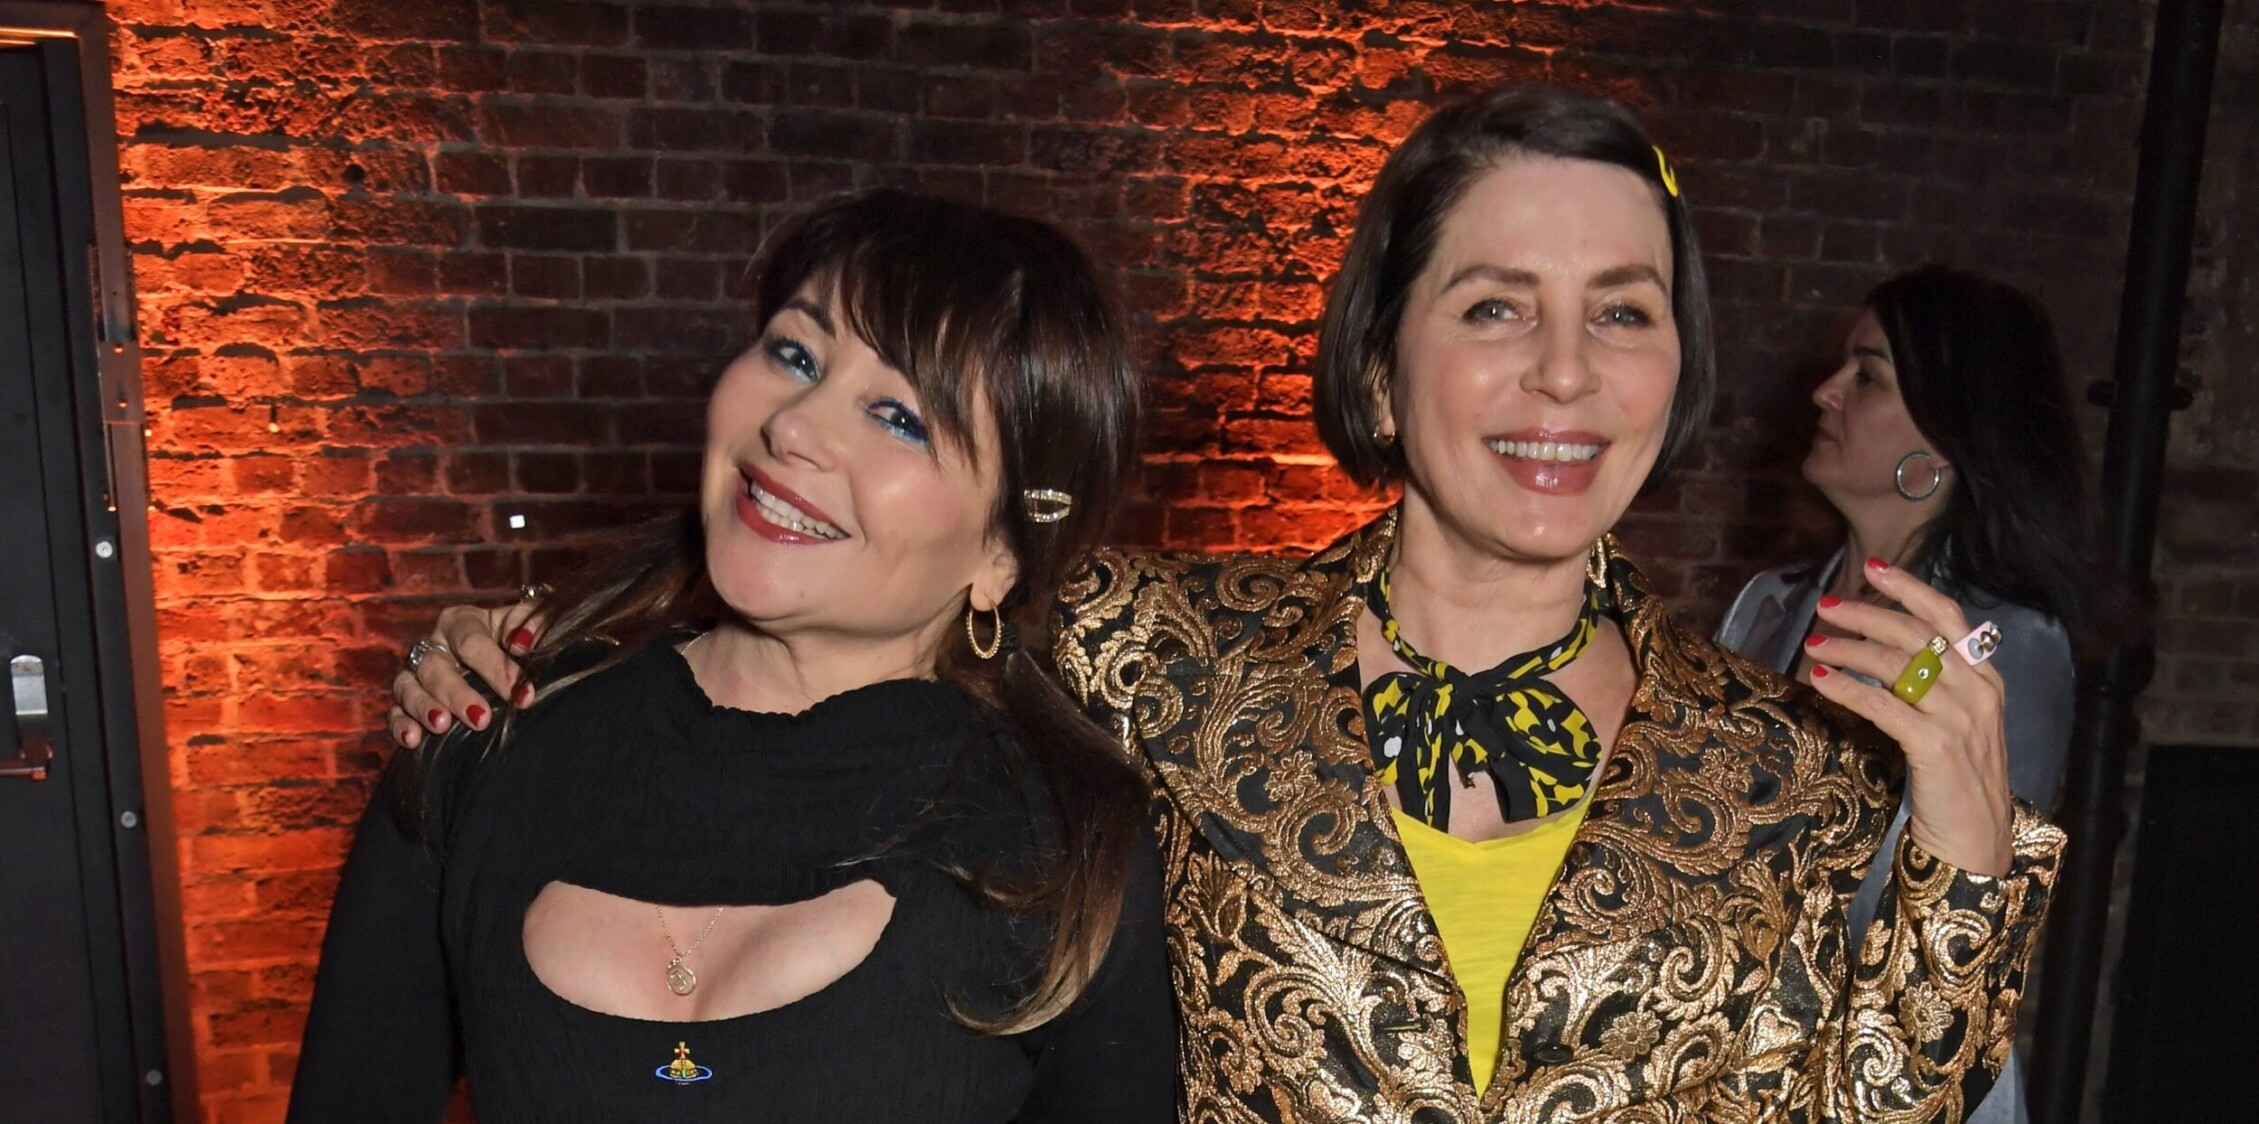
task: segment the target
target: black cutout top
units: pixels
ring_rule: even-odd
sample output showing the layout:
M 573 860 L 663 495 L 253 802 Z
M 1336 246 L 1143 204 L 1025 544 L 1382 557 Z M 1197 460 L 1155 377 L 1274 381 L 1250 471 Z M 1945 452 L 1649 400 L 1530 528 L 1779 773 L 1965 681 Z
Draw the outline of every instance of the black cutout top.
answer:
M 1040 960 L 1043 924 L 982 907 L 949 869 L 1030 870 L 1050 853 L 1041 782 L 1011 768 L 1009 747 L 984 728 L 980 705 L 944 683 L 892 680 L 832 697 L 799 715 L 759 714 L 714 706 L 673 648 L 659 645 L 526 710 L 504 748 L 488 755 L 484 736 L 461 738 L 436 756 L 427 778 L 429 845 L 403 832 L 381 790 L 361 822 L 333 910 L 291 1103 L 291 1121 L 439 1121 L 457 1072 L 465 1072 L 482 1124 L 522 1120 L 817 1120 L 850 1122 L 1165 1121 L 1174 1118 L 1174 1034 L 1153 853 L 1143 847 L 1113 949 L 1085 998 L 1069 1013 L 1024 1036 L 981 1038 L 950 1014 L 951 997 L 985 1011 L 1003 1009 Z M 656 1022 L 598 1013 L 564 1001 L 536 978 L 522 948 L 523 915 L 552 880 L 668 906 L 777 904 L 804 900 L 868 877 L 895 896 L 892 916 L 870 956 L 823 990 L 775 1009 L 709 1022 Z M 663 1077 L 681 1042 L 705 1077 L 685 1083 Z M 661 961 L 653 961 L 652 987 L 664 987 Z

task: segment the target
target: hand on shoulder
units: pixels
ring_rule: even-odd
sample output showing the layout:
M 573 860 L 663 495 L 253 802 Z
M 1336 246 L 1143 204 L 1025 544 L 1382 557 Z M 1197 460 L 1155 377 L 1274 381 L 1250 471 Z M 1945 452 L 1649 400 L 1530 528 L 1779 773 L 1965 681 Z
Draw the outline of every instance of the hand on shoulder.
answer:
M 396 743 L 405 748 L 416 749 L 428 734 L 443 734 L 460 722 L 482 731 L 494 717 L 483 696 L 467 679 L 466 669 L 523 706 L 531 685 L 521 682 L 520 661 L 538 640 L 546 624 L 538 609 L 538 602 L 530 598 L 492 609 L 469 605 L 454 605 L 442 611 L 430 634 L 420 642 L 424 654 L 395 676 L 392 685 L 394 704 L 388 715 L 388 729 Z

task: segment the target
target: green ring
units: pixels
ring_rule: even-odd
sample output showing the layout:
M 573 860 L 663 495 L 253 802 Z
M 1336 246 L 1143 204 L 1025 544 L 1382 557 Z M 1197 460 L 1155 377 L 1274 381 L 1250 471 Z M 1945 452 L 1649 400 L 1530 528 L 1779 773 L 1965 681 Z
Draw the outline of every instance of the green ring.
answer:
M 1941 638 L 1933 641 L 1915 653 L 1892 685 L 1893 693 L 1910 705 L 1917 704 L 1935 684 L 1944 669 L 1939 653 L 1946 644 Z

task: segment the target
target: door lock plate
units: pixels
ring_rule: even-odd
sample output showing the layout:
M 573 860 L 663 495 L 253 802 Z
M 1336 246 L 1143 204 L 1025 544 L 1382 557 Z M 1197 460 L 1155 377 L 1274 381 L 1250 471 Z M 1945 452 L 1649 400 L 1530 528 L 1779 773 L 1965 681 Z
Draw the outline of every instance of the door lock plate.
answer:
M 11 657 L 9 664 L 14 722 L 18 738 L 18 752 L 13 758 L 0 758 L 0 777 L 24 777 L 35 781 L 46 779 L 53 754 L 45 665 L 39 657 L 27 654 Z

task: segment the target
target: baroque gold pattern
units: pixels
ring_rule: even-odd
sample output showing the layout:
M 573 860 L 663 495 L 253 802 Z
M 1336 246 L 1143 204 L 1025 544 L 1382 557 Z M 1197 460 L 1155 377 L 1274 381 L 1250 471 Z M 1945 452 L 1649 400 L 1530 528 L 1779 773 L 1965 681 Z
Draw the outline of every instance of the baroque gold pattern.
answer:
M 1587 814 L 1507 986 L 1502 1052 L 1492 1085 L 1478 1097 L 1465 1056 L 1464 1004 L 1371 769 L 1360 712 L 1354 640 L 1360 588 L 1386 559 L 1395 527 L 1388 515 L 1307 559 L 1098 552 L 1065 591 L 1055 648 L 1065 679 L 1103 724 L 1135 742 L 1156 789 L 1187 1122 L 1561 1124 L 1572 1121 L 1960 1121 L 2006 1060 L 2025 963 L 2060 859 L 2062 832 L 2019 804 L 2011 872 L 1994 879 L 1954 869 L 1907 840 L 1856 964 L 1845 952 L 1846 909 L 1896 807 L 1903 769 L 1895 747 L 1862 721 L 1684 628 L 1619 549 L 1608 573 L 1637 671 L 1637 688 Z

